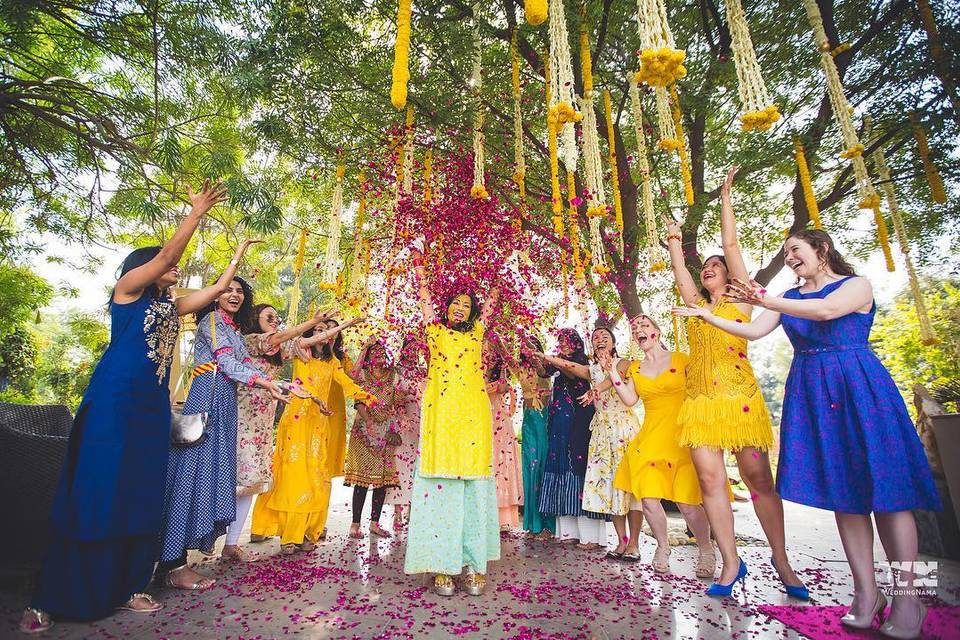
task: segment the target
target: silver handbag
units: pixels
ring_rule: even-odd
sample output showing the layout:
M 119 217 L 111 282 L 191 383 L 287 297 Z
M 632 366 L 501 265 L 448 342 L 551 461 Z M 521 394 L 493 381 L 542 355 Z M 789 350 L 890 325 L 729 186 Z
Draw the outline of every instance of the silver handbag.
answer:
M 204 412 L 187 415 L 183 415 L 184 404 L 178 403 L 171 407 L 171 420 L 170 443 L 173 447 L 186 448 L 198 445 L 205 441 L 208 435 L 206 429 L 209 417 L 208 412 Z M 218 365 L 214 364 L 212 371 L 213 378 L 211 382 L 211 398 L 210 407 L 213 403 Z M 216 352 L 216 336 L 214 312 L 211 312 L 211 332 L 213 343 L 213 351 Z

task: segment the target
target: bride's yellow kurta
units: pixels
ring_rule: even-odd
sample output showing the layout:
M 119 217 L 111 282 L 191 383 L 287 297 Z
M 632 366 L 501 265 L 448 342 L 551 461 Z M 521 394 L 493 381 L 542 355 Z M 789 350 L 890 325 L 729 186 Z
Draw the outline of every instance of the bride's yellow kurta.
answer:
M 331 486 L 328 445 L 330 421 L 336 420 L 336 416 L 324 416 L 313 400 L 293 397 L 284 412 L 279 424 L 273 461 L 274 488 L 258 497 L 254 510 L 251 531 L 254 535 L 267 536 L 281 535 L 281 544 L 302 544 L 306 538 L 316 542 L 326 525 Z M 351 380 L 336 357 L 326 360 L 315 359 L 306 351 L 301 351 L 295 360 L 293 378 L 319 399 L 325 400 L 329 397 L 332 383 L 336 381 L 345 393 L 356 400 L 371 402 L 374 398 Z
M 330 477 L 343 476 L 347 446 L 346 437 L 346 413 L 345 394 L 343 389 L 335 379 L 331 385 L 328 397 L 324 398 L 328 407 L 333 413 L 329 418 L 327 424 L 327 448 L 328 452 L 327 461 L 327 466 Z M 349 372 L 353 369 L 353 364 L 348 355 L 344 355 L 342 363 L 344 371 Z

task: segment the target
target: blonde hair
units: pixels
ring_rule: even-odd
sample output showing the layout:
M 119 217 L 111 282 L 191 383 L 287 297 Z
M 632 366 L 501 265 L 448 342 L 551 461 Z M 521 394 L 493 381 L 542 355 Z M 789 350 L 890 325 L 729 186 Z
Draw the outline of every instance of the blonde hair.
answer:
M 656 330 L 661 338 L 660 345 L 664 350 L 670 351 L 666 344 L 662 341 L 663 331 L 657 321 L 652 317 L 641 312 L 629 320 L 631 334 L 631 338 L 635 339 L 633 335 L 633 323 L 642 319 L 646 319 Z

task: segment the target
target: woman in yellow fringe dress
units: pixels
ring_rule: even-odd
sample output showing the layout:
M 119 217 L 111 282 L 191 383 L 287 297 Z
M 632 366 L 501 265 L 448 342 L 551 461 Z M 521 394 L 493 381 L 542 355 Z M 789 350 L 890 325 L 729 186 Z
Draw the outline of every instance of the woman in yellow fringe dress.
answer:
M 786 552 L 782 501 L 776 491 L 768 455 L 773 439 L 771 420 L 747 356 L 747 341 L 716 328 L 698 319 L 688 321 L 690 359 L 687 369 L 687 395 L 677 420 L 681 430 L 680 445 L 689 447 L 699 480 L 705 509 L 719 547 L 723 564 L 720 575 L 707 591 L 708 595 L 729 596 L 734 584 L 746 575 L 747 569 L 737 552 L 732 509 L 728 497 L 728 482 L 724 461 L 724 450 L 734 451 L 742 478 L 751 492 L 754 508 L 772 550 L 772 560 L 785 586 L 803 587 L 789 563 Z M 721 189 L 721 229 L 723 256 L 713 256 L 704 261 L 700 276 L 702 288 L 698 288 L 685 264 L 680 226 L 673 219 L 664 220 L 668 230 L 667 241 L 673 271 L 682 300 L 688 306 L 707 306 L 716 316 L 740 322 L 750 322 L 751 305 L 731 302 L 725 295 L 730 279 L 750 280 L 738 245 L 730 193 L 736 167 L 730 170 Z
M 333 417 L 325 405 L 333 381 L 338 382 L 347 394 L 357 400 L 375 402 L 375 398 L 356 385 L 344 371 L 339 359 L 333 353 L 326 359 L 318 357 L 329 351 L 332 337 L 323 338 L 332 330 L 338 332 L 360 322 L 363 318 L 358 318 L 316 336 L 307 334 L 297 345 L 293 377 L 314 399 L 293 399 L 285 410 L 278 426 L 273 462 L 273 485 L 270 491 L 259 496 L 254 509 L 251 533 L 254 537 L 280 536 L 282 553 L 291 554 L 299 548 L 304 551 L 312 551 L 325 528 L 328 512 L 331 484 L 331 476 L 328 469 L 327 433 L 328 423 Z

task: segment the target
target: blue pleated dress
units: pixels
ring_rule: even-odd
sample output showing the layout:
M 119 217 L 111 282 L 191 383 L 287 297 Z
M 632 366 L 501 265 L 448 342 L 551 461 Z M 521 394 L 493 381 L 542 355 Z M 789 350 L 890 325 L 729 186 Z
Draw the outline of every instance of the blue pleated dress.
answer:
M 136 301 L 125 304 L 111 303 L 111 342 L 94 371 L 74 420 L 66 459 L 51 514 L 51 543 L 31 605 L 56 617 L 87 620 L 106 617 L 135 593 L 143 591 L 150 581 L 158 550 L 158 537 L 161 526 L 170 427 L 169 372 L 180 323 L 174 303 L 165 298 L 155 298 L 145 293 Z
M 813 321 L 783 314 L 780 321 L 796 352 L 785 385 L 777 485 L 780 495 L 786 500 L 837 512 L 861 514 L 942 508 L 925 454 L 902 397 L 890 375 L 867 343 L 876 310 L 875 303 L 868 314 L 856 312 L 828 321 Z M 797 287 L 783 294 L 788 299 L 826 298 L 848 278 L 827 285 L 817 292 L 801 293 Z

